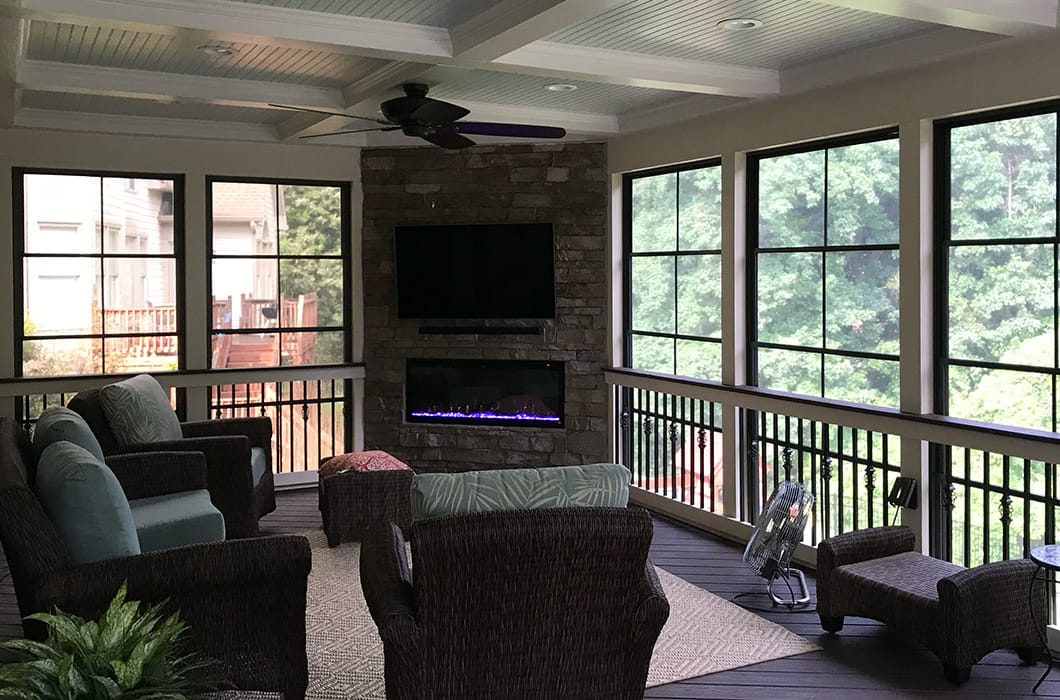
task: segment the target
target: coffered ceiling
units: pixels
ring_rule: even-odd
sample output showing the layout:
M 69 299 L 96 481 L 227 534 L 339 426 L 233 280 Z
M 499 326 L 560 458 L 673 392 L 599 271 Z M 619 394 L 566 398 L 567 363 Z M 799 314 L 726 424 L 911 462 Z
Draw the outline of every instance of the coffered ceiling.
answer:
M 697 116 L 734 105 L 933 61 L 1001 41 L 1019 41 L 1057 31 L 1057 0 L 0 0 L 0 125 L 266 141 L 289 141 L 363 123 L 269 107 L 270 102 L 376 117 L 379 101 L 398 95 L 404 81 L 431 85 L 431 96 L 469 107 L 471 120 L 565 126 L 571 138 L 600 138 Z M 311 139 L 313 143 L 357 146 L 423 144 L 399 133 L 369 133 Z M 727 29 L 725 19 L 755 19 L 761 26 L 749 29 Z M 545 88 L 559 83 L 575 87 L 562 93 Z

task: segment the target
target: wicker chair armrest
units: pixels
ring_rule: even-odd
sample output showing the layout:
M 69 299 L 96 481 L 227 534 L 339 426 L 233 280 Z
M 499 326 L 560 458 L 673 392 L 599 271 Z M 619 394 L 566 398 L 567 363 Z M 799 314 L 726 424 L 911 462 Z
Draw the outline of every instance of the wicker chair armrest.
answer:
M 412 584 L 405 539 L 400 529 L 395 523 L 381 522 L 369 528 L 366 532 L 361 544 L 360 569 L 363 592 L 372 617 L 380 627 L 392 616 L 406 616 L 415 620 Z
M 55 606 L 74 612 L 103 609 L 124 580 L 128 582 L 129 599 L 155 602 L 170 598 L 182 607 L 200 600 L 208 605 L 211 591 L 224 586 L 238 586 L 241 590 L 264 589 L 291 579 L 306 579 L 311 569 L 311 554 L 308 541 L 302 536 L 285 535 L 209 543 L 176 548 L 116 559 L 78 565 L 69 569 L 51 572 L 41 577 L 35 595 L 43 610 Z
M 647 560 L 645 567 L 645 573 L 640 586 L 640 599 L 634 614 L 634 640 L 631 652 L 630 670 L 637 674 L 638 678 L 644 676 L 650 663 L 653 649 L 658 637 L 670 614 L 670 605 L 653 564 Z
M 251 446 L 264 448 L 268 454 L 270 450 L 272 435 L 272 421 L 267 417 L 245 417 L 183 422 L 180 426 L 185 437 L 216 437 L 230 435 L 242 435 L 247 437 L 250 441 Z
M 827 539 L 818 544 L 817 559 L 817 576 L 827 575 L 832 569 L 843 565 L 876 559 L 914 550 L 915 538 L 911 529 L 904 526 L 879 527 L 845 533 Z
M 207 466 L 207 485 L 212 503 L 222 512 L 229 538 L 242 537 L 256 532 L 256 518 L 252 517 L 253 483 L 250 459 L 250 441 L 245 435 L 230 435 L 219 437 L 200 437 L 146 444 L 127 445 L 120 448 L 120 453 L 171 451 L 194 451 L 203 453 Z
M 943 649 L 942 659 L 958 666 L 967 666 L 975 663 L 985 654 L 998 648 L 1040 647 L 1040 634 L 1047 619 L 1047 587 L 1044 578 L 1036 576 L 1039 567 L 1030 560 L 1012 560 L 990 563 L 961 571 L 937 581 L 940 611 L 939 621 Z
M 114 455 L 107 458 L 107 464 L 117 478 L 129 500 L 133 500 L 207 488 L 207 471 L 205 455 L 198 452 L 151 452 Z
M 418 700 L 421 696 L 419 685 L 419 636 L 415 615 L 411 575 L 404 536 L 397 524 L 380 522 L 368 529 L 362 541 L 360 561 L 360 569 L 363 592 L 371 614 L 378 627 L 379 634 L 384 644 L 386 660 L 385 678 L 387 698 L 402 700 Z

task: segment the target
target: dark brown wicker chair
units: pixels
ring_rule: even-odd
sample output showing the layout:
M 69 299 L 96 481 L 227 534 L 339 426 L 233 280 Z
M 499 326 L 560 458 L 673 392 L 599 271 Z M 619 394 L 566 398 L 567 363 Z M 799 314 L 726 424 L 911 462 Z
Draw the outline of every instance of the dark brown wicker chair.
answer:
M 823 629 L 834 633 L 842 629 L 844 615 L 867 617 L 884 622 L 922 642 L 941 660 L 946 678 L 955 684 L 967 681 L 972 666 L 987 654 L 999 649 L 1015 649 L 1025 663 L 1037 658 L 1042 647 L 1041 630 L 1046 618 L 1047 594 L 1045 582 L 1039 579 L 1031 589 L 1037 568 L 1030 560 L 1001 561 L 969 569 L 914 552 L 914 534 L 908 527 L 875 527 L 840 535 L 820 542 L 817 557 L 817 608 Z
M 0 417 L 0 542 L 6 555 L 21 615 L 58 608 L 85 617 L 99 617 L 123 581 L 127 582 L 129 599 L 152 603 L 167 601 L 168 610 L 178 610 L 189 627 L 190 646 L 222 663 L 222 673 L 239 689 L 283 692 L 288 700 L 304 699 L 308 680 L 305 619 L 307 580 L 312 562 L 307 539 L 297 536 L 269 537 L 196 545 L 87 564 L 75 564 L 28 483 L 34 479 L 35 462 L 27 437 L 18 422 Z M 205 487 L 206 466 L 201 454 L 154 453 L 108 457 L 108 463 L 131 499 Z M 26 636 L 40 639 L 44 629 L 33 621 L 23 621 Z
M 228 539 L 257 536 L 258 531 L 257 519 L 276 509 L 272 461 L 272 423 L 268 417 L 221 419 L 180 423 L 184 439 L 147 444 L 119 445 L 99 402 L 99 388 L 78 392 L 68 405 L 84 418 L 97 438 L 105 455 L 162 451 L 200 451 L 206 456 L 208 489 L 213 503 L 223 515 Z M 264 475 L 254 485 L 251 466 L 251 446 L 264 449 L 268 466 Z
M 651 516 L 639 509 L 597 508 L 566 508 L 482 513 L 413 522 L 410 533 L 415 575 L 411 575 L 402 531 L 395 523 L 377 524 L 364 537 L 360 561 L 363 591 L 384 644 L 386 693 L 390 700 L 490 699 L 615 700 L 643 697 L 651 652 L 669 612 L 669 604 L 647 556 L 652 534 Z

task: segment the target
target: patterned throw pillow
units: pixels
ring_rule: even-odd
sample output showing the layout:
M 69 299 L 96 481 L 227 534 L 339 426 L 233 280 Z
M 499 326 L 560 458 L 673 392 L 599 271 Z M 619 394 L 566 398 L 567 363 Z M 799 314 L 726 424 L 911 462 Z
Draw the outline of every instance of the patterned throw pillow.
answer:
M 74 411 L 64 406 L 54 406 L 46 409 L 39 417 L 33 431 L 33 447 L 38 459 L 45 448 L 58 441 L 68 441 L 85 449 L 100 461 L 104 461 L 104 456 L 98 441 L 83 417 Z
M 169 398 L 159 383 L 151 375 L 145 374 L 102 387 L 99 393 L 100 405 L 117 442 L 122 445 L 137 444 L 178 440 L 183 438 L 179 420 L 171 407 Z
M 353 452 L 336 456 L 324 463 L 319 469 L 319 477 L 329 476 L 346 471 L 371 471 L 410 470 L 409 466 L 388 453 L 380 450 Z
M 478 472 L 426 474 L 415 476 L 411 493 L 411 509 L 413 519 L 491 511 L 582 506 L 591 507 L 625 507 L 628 503 L 628 488 L 632 475 L 626 467 L 616 464 L 592 464 L 586 465 L 532 469 L 500 469 Z

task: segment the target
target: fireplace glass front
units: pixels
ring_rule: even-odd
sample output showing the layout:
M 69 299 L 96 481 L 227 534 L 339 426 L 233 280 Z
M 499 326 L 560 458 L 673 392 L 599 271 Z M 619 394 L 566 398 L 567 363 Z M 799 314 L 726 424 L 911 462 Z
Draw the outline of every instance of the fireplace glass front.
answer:
M 408 422 L 446 423 L 472 425 L 497 425 L 539 427 L 563 427 L 564 367 L 563 362 L 547 361 L 418 359 L 408 359 L 406 363 L 406 394 L 405 417 Z

